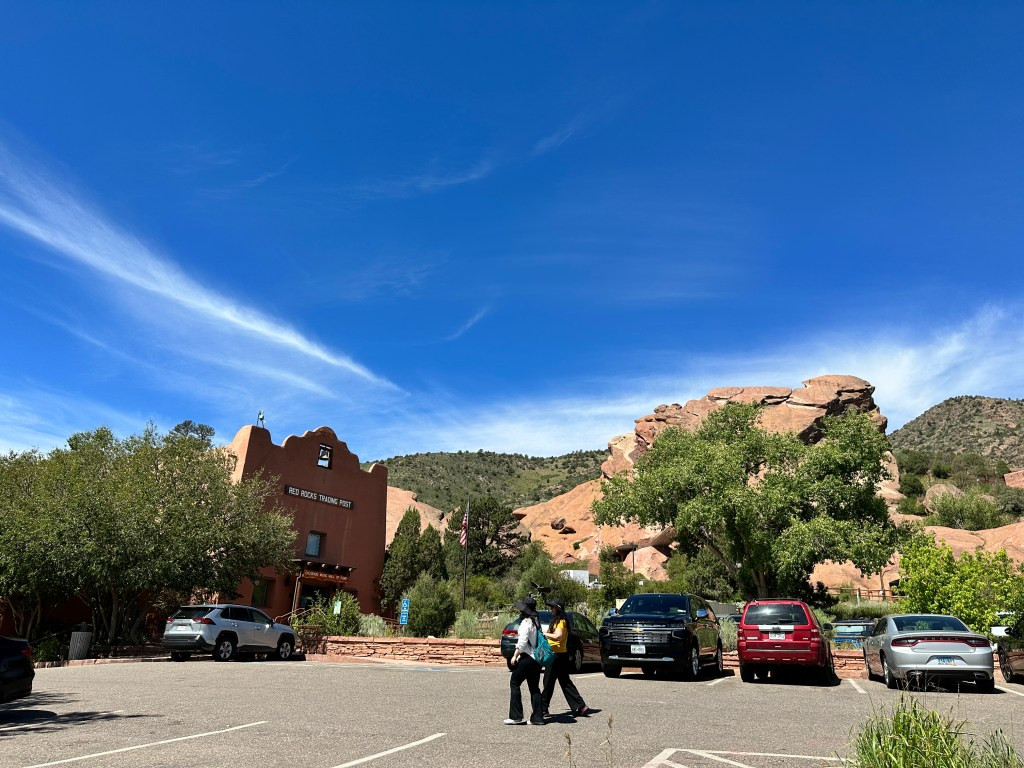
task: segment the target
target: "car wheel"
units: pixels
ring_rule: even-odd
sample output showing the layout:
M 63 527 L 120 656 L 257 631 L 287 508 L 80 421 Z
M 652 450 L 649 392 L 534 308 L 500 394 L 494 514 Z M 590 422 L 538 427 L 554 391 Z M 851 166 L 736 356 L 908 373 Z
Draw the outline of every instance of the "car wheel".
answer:
M 982 680 L 978 680 L 976 683 L 979 692 L 986 693 L 993 693 L 995 690 L 995 679 L 994 676 L 991 678 L 987 678 Z
M 1013 672 L 1007 659 L 1004 654 L 999 654 L 999 664 L 1004 680 L 1008 683 L 1018 682 L 1018 676 Z
M 574 673 L 579 674 L 583 668 L 583 652 L 581 647 L 577 647 L 574 652 L 572 657 L 573 671 Z
M 833 658 L 830 653 L 827 658 L 826 663 L 821 669 L 819 673 L 819 680 L 822 685 L 828 685 L 832 683 L 836 677 Z
M 699 676 L 700 670 L 700 660 L 698 647 L 695 645 L 691 647 L 690 652 L 689 660 L 684 672 L 686 679 L 693 680 Z
M 899 685 L 899 679 L 894 675 L 889 666 L 886 657 L 882 654 L 881 659 L 884 682 L 889 689 L 896 689 Z
M 187 660 L 191 655 L 191 653 L 178 651 L 172 651 L 170 655 L 171 660 L 177 662 L 182 662 Z
M 724 658 L 722 646 L 719 644 L 716 650 L 715 671 L 716 677 L 721 677 L 724 673 Z
M 235 656 L 236 648 L 236 643 L 230 636 L 221 636 L 217 641 L 213 653 L 213 658 L 217 661 L 229 661 Z
M 609 678 L 617 678 L 621 675 L 622 668 L 617 666 L 609 666 L 605 665 L 602 670 L 604 675 Z
M 741 681 L 745 683 L 753 683 L 755 680 L 755 670 L 749 665 L 740 664 L 739 671 Z
M 282 661 L 288 660 L 293 655 L 294 649 L 294 639 L 290 636 L 286 636 L 279 639 L 275 654 L 276 658 Z

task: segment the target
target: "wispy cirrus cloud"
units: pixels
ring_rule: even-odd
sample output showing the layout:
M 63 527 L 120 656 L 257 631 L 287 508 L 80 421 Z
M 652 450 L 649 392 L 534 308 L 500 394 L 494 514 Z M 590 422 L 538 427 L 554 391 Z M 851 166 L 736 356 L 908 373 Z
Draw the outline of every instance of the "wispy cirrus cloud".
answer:
M 399 176 L 361 183 L 353 189 L 358 196 L 368 199 L 403 198 L 421 194 L 431 194 L 445 189 L 478 181 L 488 176 L 497 168 L 498 164 L 494 158 L 484 157 L 467 167 L 446 169 L 434 168 L 421 173 L 405 176 Z
M 734 350 L 728 354 L 690 360 L 685 366 L 631 373 L 624 387 L 620 379 L 559 382 L 558 393 L 496 401 L 457 402 L 448 397 L 415 414 L 403 414 L 402 444 L 373 445 L 373 455 L 378 457 L 422 451 L 488 450 L 554 456 L 575 450 L 604 447 L 611 438 L 633 431 L 635 421 L 663 403 L 682 403 L 702 396 L 715 386 L 772 385 L 798 387 L 803 380 L 824 374 L 847 374 L 862 377 L 876 386 L 875 397 L 892 431 L 948 397 L 966 394 L 1013 398 L 1024 398 L 1024 371 L 1020 350 L 1024 348 L 1024 308 L 987 306 L 955 323 L 926 334 L 900 328 L 859 329 L 833 333 L 825 332 L 771 348 Z
M 186 274 L 178 265 L 111 221 L 73 192 L 68 184 L 47 173 L 39 166 L 30 166 L 17 158 L 6 144 L 0 143 L 0 224 L 45 247 L 52 253 L 108 279 L 165 302 L 176 310 L 214 329 L 224 329 L 320 363 L 381 387 L 394 388 L 391 383 L 350 358 L 307 337 L 289 325 L 210 289 Z
M 553 151 L 557 149 L 574 136 L 583 126 L 583 118 L 577 117 L 560 129 L 544 137 L 535 143 L 532 149 L 532 155 L 537 156 L 542 155 Z
M 455 341 L 466 333 L 488 314 L 490 308 L 483 308 L 476 313 L 453 333 L 443 339 L 448 342 Z
M 197 193 L 199 197 L 217 200 L 225 200 L 236 196 L 241 193 L 260 187 L 268 182 L 285 174 L 294 161 L 290 160 L 274 170 L 264 172 L 254 176 L 223 184 L 219 186 L 202 189 Z

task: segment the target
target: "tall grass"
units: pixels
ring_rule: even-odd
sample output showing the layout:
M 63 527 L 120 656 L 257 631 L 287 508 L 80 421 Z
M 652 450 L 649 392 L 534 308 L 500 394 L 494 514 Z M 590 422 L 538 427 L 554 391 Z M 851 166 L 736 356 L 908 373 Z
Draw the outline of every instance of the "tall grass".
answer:
M 736 623 L 730 620 L 720 620 L 720 635 L 724 652 L 733 652 L 737 650 L 738 639 L 737 634 L 738 628 Z
M 901 698 L 890 714 L 880 713 L 872 716 L 854 740 L 851 755 L 844 763 L 849 768 L 959 768 L 1024 768 L 1024 764 L 999 730 L 980 743 L 968 738 L 965 731 L 966 721 L 955 721 L 949 716 L 927 709 L 913 699 Z

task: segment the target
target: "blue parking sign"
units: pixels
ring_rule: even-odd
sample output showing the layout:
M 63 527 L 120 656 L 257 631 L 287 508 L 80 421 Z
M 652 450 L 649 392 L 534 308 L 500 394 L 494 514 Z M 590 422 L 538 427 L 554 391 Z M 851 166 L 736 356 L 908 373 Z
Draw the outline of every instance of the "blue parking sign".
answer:
M 409 612 L 410 600 L 408 599 L 404 599 L 401 601 L 400 620 L 400 625 L 407 625 Z

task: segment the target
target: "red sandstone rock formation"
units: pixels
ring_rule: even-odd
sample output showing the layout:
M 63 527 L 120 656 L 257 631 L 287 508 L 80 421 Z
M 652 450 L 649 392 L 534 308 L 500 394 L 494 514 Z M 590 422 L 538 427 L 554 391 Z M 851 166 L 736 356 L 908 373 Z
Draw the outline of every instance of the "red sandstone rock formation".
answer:
M 1013 488 L 1024 488 L 1024 469 L 1020 469 L 1011 472 L 1004 475 L 1004 481 L 1007 486 Z
M 394 487 L 388 486 L 387 491 L 386 524 L 386 546 L 390 546 L 400 521 L 407 510 L 411 507 L 415 508 L 420 514 L 420 520 L 421 532 L 429 525 L 437 529 L 443 536 L 446 526 L 445 513 L 429 505 L 418 501 L 415 493 Z
M 793 431 L 808 443 L 821 438 L 822 419 L 828 415 L 837 415 L 852 409 L 869 414 L 883 431 L 887 421 L 873 401 L 874 387 L 865 380 L 851 376 L 822 376 L 805 381 L 803 388 L 765 387 L 725 387 L 713 389 L 703 398 L 680 405 L 661 405 L 651 414 L 637 420 L 634 433 L 613 438 L 609 443 L 611 455 L 602 466 L 604 477 L 631 471 L 635 459 L 650 447 L 659 432 L 672 426 L 696 431 L 705 416 L 730 402 L 759 403 L 765 406 L 761 416 L 762 425 L 773 432 Z M 593 481 L 543 503 L 516 511 L 533 540 L 542 540 L 556 562 L 594 562 L 602 545 L 619 546 L 628 567 L 636 557 L 636 571 L 650 578 L 665 579 L 663 565 L 670 552 L 675 533 L 672 529 L 643 529 L 633 524 L 623 527 L 595 526 L 590 509 L 592 502 L 600 496 L 600 482 Z M 880 485 L 880 491 L 894 506 L 900 497 L 897 478 Z M 575 531 L 570 536 L 560 533 L 567 528 Z M 552 528 L 552 522 L 559 522 L 561 529 Z M 895 460 L 891 458 L 891 468 L 895 471 Z

